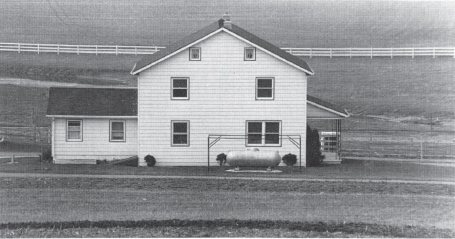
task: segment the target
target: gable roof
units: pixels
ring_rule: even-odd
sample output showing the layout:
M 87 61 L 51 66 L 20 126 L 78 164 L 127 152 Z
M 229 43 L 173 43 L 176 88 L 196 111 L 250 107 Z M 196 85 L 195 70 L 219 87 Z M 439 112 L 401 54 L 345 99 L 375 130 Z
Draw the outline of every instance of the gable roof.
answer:
M 51 87 L 49 93 L 49 97 L 47 113 L 47 117 L 64 116 L 137 116 L 137 89 L 96 88 L 65 88 Z M 325 101 L 309 95 L 307 95 L 307 99 L 308 103 L 341 116 L 344 117 L 349 117 L 349 113 L 345 109 Z
M 307 102 L 319 108 L 329 111 L 338 115 L 342 117 L 349 117 L 349 113 L 346 110 L 341 107 L 328 102 L 318 98 L 308 95 L 307 96 Z
M 132 69 L 131 74 L 135 75 L 161 61 L 166 59 L 174 54 L 191 46 L 208 37 L 221 31 L 224 31 L 240 38 L 245 41 L 260 48 L 265 51 L 303 71 L 308 75 L 314 75 L 313 71 L 305 61 L 295 56 L 290 54 L 276 46 L 233 24 L 230 30 L 224 27 L 224 18 L 217 21 L 186 37 L 151 55 L 145 57 L 138 61 Z
M 49 96 L 47 112 L 47 116 L 137 116 L 137 89 L 126 89 L 104 88 L 61 88 L 51 87 L 49 91 Z

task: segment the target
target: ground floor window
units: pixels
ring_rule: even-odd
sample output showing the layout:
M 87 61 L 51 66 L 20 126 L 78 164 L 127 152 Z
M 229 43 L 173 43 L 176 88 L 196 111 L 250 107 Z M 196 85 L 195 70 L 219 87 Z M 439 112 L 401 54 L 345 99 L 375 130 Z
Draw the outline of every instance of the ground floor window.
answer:
M 281 133 L 281 121 L 247 121 L 246 124 L 247 139 L 246 146 L 281 146 L 281 141 L 280 137 Z
M 171 121 L 172 128 L 171 131 L 171 146 L 189 146 L 189 128 L 190 122 L 188 121 Z
M 82 141 L 82 120 L 67 120 L 67 141 Z
M 125 140 L 125 121 L 113 120 L 111 120 L 110 123 L 110 141 L 113 142 L 124 142 Z

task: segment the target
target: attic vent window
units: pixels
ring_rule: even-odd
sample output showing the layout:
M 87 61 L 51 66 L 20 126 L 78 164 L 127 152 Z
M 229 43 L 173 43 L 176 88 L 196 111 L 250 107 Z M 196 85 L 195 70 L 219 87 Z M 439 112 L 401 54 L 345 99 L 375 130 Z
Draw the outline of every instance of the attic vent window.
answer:
M 256 59 L 256 48 L 252 47 L 247 47 L 246 49 L 245 47 L 244 54 L 244 60 L 247 61 L 255 61 Z
M 201 48 L 199 47 L 193 47 L 189 48 L 189 60 L 192 61 L 200 61 L 201 59 Z

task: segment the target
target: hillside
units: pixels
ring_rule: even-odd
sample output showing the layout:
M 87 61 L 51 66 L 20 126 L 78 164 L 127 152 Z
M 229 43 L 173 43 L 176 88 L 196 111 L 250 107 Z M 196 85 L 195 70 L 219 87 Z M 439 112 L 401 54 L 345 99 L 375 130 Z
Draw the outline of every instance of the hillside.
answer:
M 453 46 L 455 37 L 455 1 L 344 1 L 322 0 L 297 1 L 291 0 L 254 0 L 250 1 L 232 0 L 180 0 L 158 1 L 140 0 L 132 1 L 52 0 L 42 1 L 30 0 L 14 1 L 2 1 L 0 12 L 2 19 L 2 27 L 0 31 L 0 42 L 48 43 L 63 44 L 155 45 L 165 45 L 183 37 L 218 19 L 226 12 L 231 13 L 233 23 L 253 32 L 280 47 L 368 47 Z

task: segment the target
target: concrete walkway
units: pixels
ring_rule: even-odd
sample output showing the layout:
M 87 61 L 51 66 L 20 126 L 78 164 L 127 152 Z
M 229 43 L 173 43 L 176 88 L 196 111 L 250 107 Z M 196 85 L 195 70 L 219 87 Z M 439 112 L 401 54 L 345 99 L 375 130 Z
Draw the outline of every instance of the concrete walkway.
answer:
M 248 180 L 271 181 L 282 181 L 305 182 L 351 182 L 374 183 L 393 183 L 416 184 L 446 185 L 455 185 L 455 181 L 434 181 L 412 180 L 402 180 L 392 179 L 388 180 L 372 179 L 328 179 L 320 178 L 322 179 L 299 178 L 274 178 L 252 177 L 230 177 L 208 176 L 167 176 L 145 175 L 99 175 L 77 174 L 52 174 L 30 173 L 0 173 L 0 178 L 22 178 L 26 177 L 37 178 L 102 178 L 111 179 L 116 178 L 123 179 L 142 179 L 140 178 L 149 179 L 206 179 L 229 180 Z

